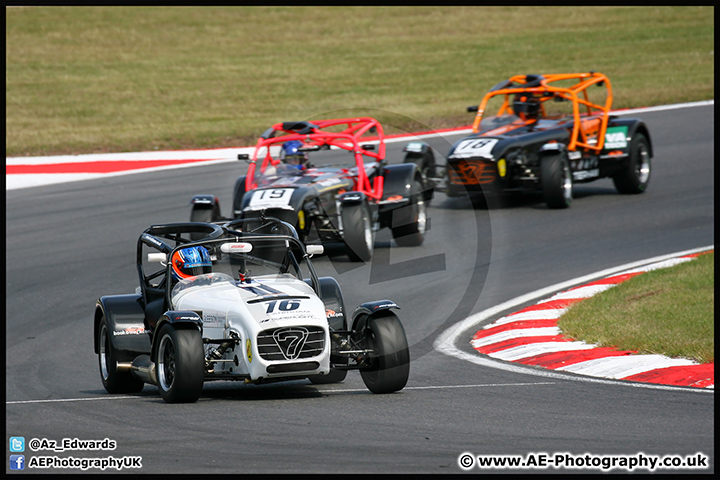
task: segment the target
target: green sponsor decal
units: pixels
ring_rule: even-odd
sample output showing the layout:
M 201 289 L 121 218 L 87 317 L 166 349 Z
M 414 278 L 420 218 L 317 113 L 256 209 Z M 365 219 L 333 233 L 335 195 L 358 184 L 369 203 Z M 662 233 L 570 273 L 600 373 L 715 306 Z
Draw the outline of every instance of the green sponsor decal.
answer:
M 619 127 L 609 127 L 606 132 L 605 137 L 604 149 L 608 150 L 615 149 L 623 149 L 627 148 L 627 126 L 621 126 Z

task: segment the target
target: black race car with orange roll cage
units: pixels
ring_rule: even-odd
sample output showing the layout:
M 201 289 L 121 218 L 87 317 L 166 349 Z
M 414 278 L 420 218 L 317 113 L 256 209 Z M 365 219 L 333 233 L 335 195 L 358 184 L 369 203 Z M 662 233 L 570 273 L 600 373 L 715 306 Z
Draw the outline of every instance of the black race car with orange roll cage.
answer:
M 478 106 L 468 107 L 468 111 L 476 113 L 471 134 L 454 143 L 447 156 L 447 164 L 442 167 L 435 164 L 435 154 L 425 142 L 412 142 L 405 146 L 406 160 L 416 162 L 434 187 L 452 197 L 474 193 L 491 194 L 516 191 L 541 192 L 548 208 L 567 208 L 573 200 L 573 185 L 610 177 L 619 193 L 635 194 L 644 192 L 650 179 L 653 150 L 648 126 L 641 119 L 621 117 L 611 114 L 613 95 L 609 79 L 600 72 L 571 74 L 516 75 L 492 87 Z M 492 116 L 486 116 L 486 112 L 497 112 Z

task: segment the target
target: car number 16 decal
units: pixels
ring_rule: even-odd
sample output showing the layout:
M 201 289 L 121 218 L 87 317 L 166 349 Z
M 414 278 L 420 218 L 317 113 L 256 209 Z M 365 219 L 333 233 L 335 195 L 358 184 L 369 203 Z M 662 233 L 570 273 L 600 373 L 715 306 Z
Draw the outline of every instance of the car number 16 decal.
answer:
M 279 302 L 274 300 L 268 303 L 266 313 L 271 313 L 275 310 L 276 304 L 279 311 L 290 311 L 298 309 L 302 303 L 298 300 L 284 300 Z
M 468 139 L 464 140 L 457 145 L 451 156 L 454 158 L 462 158 L 479 157 L 492 158 L 491 152 L 498 140 L 493 138 L 477 138 L 473 139 Z
M 285 188 L 277 188 L 275 189 L 271 189 L 257 190 L 253 192 L 252 197 L 248 205 L 247 209 L 252 210 L 259 210 L 269 208 L 276 208 L 293 210 L 289 203 L 295 189 Z

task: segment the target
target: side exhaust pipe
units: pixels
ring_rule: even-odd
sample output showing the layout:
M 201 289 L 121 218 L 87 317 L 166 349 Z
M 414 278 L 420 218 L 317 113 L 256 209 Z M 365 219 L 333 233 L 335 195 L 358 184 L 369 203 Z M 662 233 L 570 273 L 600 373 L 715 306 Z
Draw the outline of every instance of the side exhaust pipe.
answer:
M 133 363 L 122 362 L 124 363 L 118 362 L 118 369 L 125 369 L 130 370 L 135 377 L 145 382 L 153 385 L 157 385 L 157 380 L 155 364 L 151 360 L 149 355 L 140 355 L 131 362 Z

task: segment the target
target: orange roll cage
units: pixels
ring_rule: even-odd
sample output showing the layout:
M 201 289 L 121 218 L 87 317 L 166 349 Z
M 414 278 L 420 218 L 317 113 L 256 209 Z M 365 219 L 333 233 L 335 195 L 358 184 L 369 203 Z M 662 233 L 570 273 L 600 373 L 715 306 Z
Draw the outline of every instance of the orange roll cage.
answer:
M 545 116 L 544 102 L 557 98 L 571 101 L 573 106 L 573 125 L 568 150 L 572 151 L 582 148 L 598 152 L 603 149 L 606 131 L 613 97 L 610 81 L 605 75 L 597 72 L 588 73 L 562 74 L 552 74 L 537 76 L 516 75 L 500 86 L 493 89 L 486 94 L 478 108 L 477 113 L 472 127 L 473 133 L 479 133 L 486 106 L 491 98 L 498 95 L 505 95 L 504 101 L 497 113 L 498 116 L 513 113 L 509 96 L 523 93 L 531 93 L 533 97 L 541 102 L 541 112 Z M 606 87 L 606 97 L 604 105 L 591 102 L 588 97 L 587 88 L 593 85 Z M 591 132 L 591 122 L 587 121 L 589 117 L 600 120 L 596 143 L 592 144 L 588 142 Z M 554 82 L 567 81 L 576 80 L 575 84 L 569 87 L 561 87 L 551 84 Z M 586 109 L 581 119 L 581 106 Z M 533 86 L 524 86 L 529 84 Z

